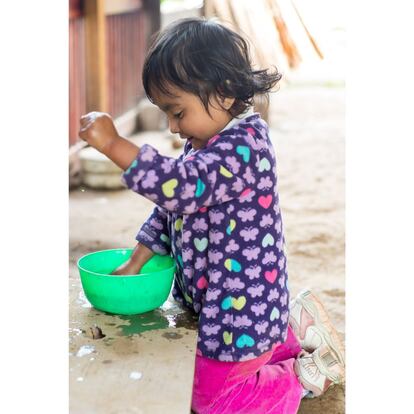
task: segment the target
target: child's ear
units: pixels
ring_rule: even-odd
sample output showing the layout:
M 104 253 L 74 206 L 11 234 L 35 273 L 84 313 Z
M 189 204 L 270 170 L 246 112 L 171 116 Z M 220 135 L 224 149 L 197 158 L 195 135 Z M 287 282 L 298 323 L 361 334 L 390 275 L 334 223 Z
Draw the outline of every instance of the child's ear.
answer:
M 235 98 L 229 97 L 221 97 L 220 101 L 223 108 L 226 108 L 224 109 L 229 110 L 231 108 L 235 101 Z

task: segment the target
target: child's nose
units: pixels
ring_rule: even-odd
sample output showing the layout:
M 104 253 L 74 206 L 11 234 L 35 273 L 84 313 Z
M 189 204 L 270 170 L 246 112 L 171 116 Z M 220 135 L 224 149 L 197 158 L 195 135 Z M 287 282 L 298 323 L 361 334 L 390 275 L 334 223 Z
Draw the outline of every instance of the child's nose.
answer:
M 172 134 L 173 133 L 179 133 L 178 123 L 177 121 L 173 119 L 169 119 L 169 128 Z

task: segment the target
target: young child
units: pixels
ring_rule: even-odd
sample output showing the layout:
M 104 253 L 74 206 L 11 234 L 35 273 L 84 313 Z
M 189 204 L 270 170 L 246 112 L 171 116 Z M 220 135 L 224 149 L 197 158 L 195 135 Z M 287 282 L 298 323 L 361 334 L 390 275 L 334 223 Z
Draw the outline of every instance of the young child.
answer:
M 282 77 L 277 71 L 255 70 L 251 67 L 247 44 L 239 35 L 217 23 L 201 19 L 184 19 L 174 23 L 159 34 L 149 51 L 143 69 L 143 84 L 148 98 L 168 115 L 170 130 L 186 140 L 183 154 L 177 159 L 163 156 L 149 144 L 139 147 L 119 136 L 109 115 L 94 111 L 81 118 L 80 137 L 107 156 L 124 170 L 123 179 L 129 188 L 154 202 L 156 207 L 137 235 L 138 243 L 129 261 L 116 270 L 114 274 L 135 274 L 154 253 L 174 256 L 177 268 L 173 291 L 174 298 L 198 314 L 199 320 L 192 407 L 196 413 L 250 413 L 296 413 L 302 397 L 320 395 L 331 385 L 343 380 L 343 360 L 341 344 L 321 304 L 311 292 L 305 290 L 292 302 L 290 311 L 283 229 L 277 186 L 275 153 L 268 134 L 268 126 L 252 108 L 254 94 L 267 94 Z

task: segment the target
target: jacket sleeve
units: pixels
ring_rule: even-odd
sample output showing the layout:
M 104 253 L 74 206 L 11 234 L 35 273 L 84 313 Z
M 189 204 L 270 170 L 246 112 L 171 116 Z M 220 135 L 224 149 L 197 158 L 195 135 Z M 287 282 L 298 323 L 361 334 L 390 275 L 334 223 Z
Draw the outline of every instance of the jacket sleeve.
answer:
M 137 157 L 122 176 L 123 181 L 129 188 L 154 202 L 166 210 L 180 214 L 190 214 L 194 213 L 204 206 L 211 206 L 229 201 L 242 195 L 254 186 L 255 180 L 254 171 L 258 162 L 258 156 L 249 144 L 244 130 L 237 134 L 229 136 L 220 136 L 209 146 L 185 158 L 176 159 L 160 155 L 156 149 L 149 145 L 143 145 Z
M 156 206 L 149 218 L 145 221 L 136 237 L 137 241 L 143 244 L 155 253 L 162 255 L 167 255 L 171 253 L 171 245 L 168 228 L 168 213 L 158 206 Z

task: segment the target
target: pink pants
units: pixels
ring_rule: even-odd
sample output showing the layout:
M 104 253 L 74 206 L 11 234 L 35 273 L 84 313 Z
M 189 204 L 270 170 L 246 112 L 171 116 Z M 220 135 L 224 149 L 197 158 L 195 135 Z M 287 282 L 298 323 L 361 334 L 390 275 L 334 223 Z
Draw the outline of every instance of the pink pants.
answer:
M 272 351 L 266 352 L 259 357 L 245 362 L 223 362 L 196 355 L 192 402 L 192 408 L 196 414 L 296 414 L 300 404 L 302 393 L 302 388 L 293 369 L 295 358 L 301 349 L 299 343 L 289 326 L 287 340 Z

